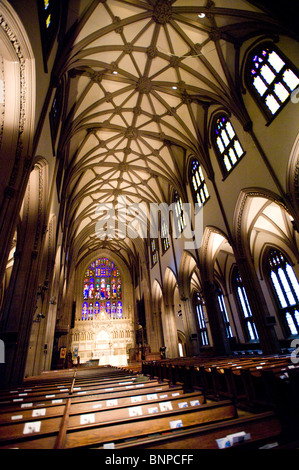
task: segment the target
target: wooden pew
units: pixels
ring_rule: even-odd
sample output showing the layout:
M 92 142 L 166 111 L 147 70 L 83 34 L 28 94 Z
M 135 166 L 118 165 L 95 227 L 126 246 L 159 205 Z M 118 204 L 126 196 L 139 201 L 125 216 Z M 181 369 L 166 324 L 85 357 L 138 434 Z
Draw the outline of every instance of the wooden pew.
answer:
M 122 400 L 118 399 L 114 400 L 108 400 L 110 404 L 106 402 L 106 407 L 95 408 L 91 411 L 82 413 L 81 410 L 71 404 L 67 426 L 67 429 L 78 428 L 84 424 L 107 425 L 117 421 L 120 422 L 128 421 L 128 423 L 135 420 L 139 415 L 146 416 L 153 413 L 157 416 L 167 411 L 178 410 L 183 410 L 186 408 L 203 405 L 204 399 L 202 394 L 195 393 L 180 395 L 176 397 L 167 394 L 160 394 L 160 398 L 152 396 L 157 394 L 147 395 L 148 401 L 145 396 L 136 396 L 135 399 L 142 399 L 133 402 L 127 398 Z
M 243 432 L 250 435 L 250 439 L 243 445 L 256 449 L 266 444 L 280 444 L 282 428 L 280 421 L 274 412 L 265 412 L 247 417 L 240 417 L 215 423 L 207 424 L 200 426 L 195 426 L 188 429 L 181 428 L 175 432 L 160 433 L 159 435 L 142 437 L 135 439 L 130 442 L 123 442 L 115 443 L 114 449 L 121 449 L 133 447 L 137 450 L 140 449 L 172 450 L 183 449 L 218 449 L 217 440 L 224 438 L 228 435 Z M 234 449 L 243 447 L 240 445 L 232 447 Z M 103 448 L 102 445 L 97 448 Z
M 182 388 L 173 389 L 169 390 L 167 388 L 162 392 L 155 392 L 151 389 L 149 393 L 144 393 L 145 391 L 143 389 L 142 394 L 138 395 L 119 396 L 116 398 L 111 398 L 111 396 L 107 396 L 105 399 L 101 398 L 100 400 L 93 401 L 89 400 L 82 402 L 77 403 L 72 401 L 70 412 L 70 415 L 75 414 L 93 412 L 98 409 L 104 410 L 109 409 L 118 408 L 126 406 L 132 406 L 135 404 L 150 403 L 154 403 L 164 399 L 171 399 L 175 397 L 184 397 L 184 393 Z M 205 403 L 205 399 L 204 396 L 197 393 L 197 396 L 201 404 Z
M 80 428 L 67 429 L 64 448 L 80 448 L 97 446 L 104 443 L 117 442 L 163 432 L 174 431 L 180 427 L 190 427 L 196 425 L 202 425 L 209 422 L 219 422 L 223 420 L 228 420 L 236 417 L 236 409 L 230 401 L 224 401 L 215 404 L 207 405 L 202 405 L 190 408 L 168 411 L 162 414 L 157 413 L 134 417 L 134 419 L 128 419 L 120 423 L 114 422 L 100 426 L 92 423 Z

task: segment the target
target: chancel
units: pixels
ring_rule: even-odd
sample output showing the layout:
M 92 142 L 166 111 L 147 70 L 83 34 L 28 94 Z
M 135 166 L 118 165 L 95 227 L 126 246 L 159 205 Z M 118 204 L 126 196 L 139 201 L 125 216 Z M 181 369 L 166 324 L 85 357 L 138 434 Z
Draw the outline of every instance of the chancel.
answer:
M 145 449 L 299 448 L 298 418 L 299 270 L 299 54 L 297 14 L 293 0 L 135 0 L 0 0 L 0 448 L 60 449 L 64 448 Z M 111 464 L 123 464 L 123 458 L 111 453 Z M 138 456 L 124 462 L 137 466 Z

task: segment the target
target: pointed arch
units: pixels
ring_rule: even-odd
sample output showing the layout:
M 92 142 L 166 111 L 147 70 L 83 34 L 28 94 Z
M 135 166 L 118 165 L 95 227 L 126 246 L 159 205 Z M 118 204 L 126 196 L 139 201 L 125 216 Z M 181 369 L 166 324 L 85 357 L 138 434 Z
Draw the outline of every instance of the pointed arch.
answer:
M 189 298 L 191 293 L 191 278 L 195 268 L 197 267 L 197 262 L 194 255 L 189 252 L 184 250 L 182 254 L 179 267 L 178 278 L 178 282 L 180 297 Z
M 208 281 L 213 282 L 214 278 L 214 266 L 215 260 L 220 249 L 222 248 L 231 253 L 232 253 L 232 248 L 228 241 L 226 234 L 221 230 L 215 227 L 211 226 L 206 226 L 203 236 L 202 247 L 200 253 L 200 268 L 203 279 L 210 280 Z

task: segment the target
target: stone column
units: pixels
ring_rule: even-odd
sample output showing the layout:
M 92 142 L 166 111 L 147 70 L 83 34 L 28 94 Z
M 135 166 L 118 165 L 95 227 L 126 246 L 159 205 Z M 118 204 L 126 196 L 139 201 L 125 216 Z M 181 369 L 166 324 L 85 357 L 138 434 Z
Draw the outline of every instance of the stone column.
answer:
M 183 317 L 183 321 L 185 329 L 186 339 L 186 352 L 187 356 L 191 356 L 199 354 L 198 344 L 197 340 L 193 339 L 192 335 L 197 335 L 196 323 L 193 310 L 192 305 L 189 298 L 182 297 L 181 300 L 181 308 Z
M 203 282 L 203 294 L 205 302 L 213 344 L 213 347 L 215 355 L 229 355 L 231 351 L 230 352 L 229 342 L 227 336 L 222 313 L 219 306 L 218 297 L 217 286 L 213 283 L 209 281 Z
M 172 358 L 175 357 L 179 357 L 177 329 L 175 318 L 174 305 L 165 305 L 165 312 L 162 316 L 162 320 L 164 337 L 164 341 L 166 348 L 166 357 Z

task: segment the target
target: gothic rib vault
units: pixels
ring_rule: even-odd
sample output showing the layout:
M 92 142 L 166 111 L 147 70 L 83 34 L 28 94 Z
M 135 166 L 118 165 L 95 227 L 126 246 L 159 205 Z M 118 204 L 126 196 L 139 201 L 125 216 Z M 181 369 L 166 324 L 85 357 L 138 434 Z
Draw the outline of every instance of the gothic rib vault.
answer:
M 142 1 L 120 0 L 88 1 L 71 3 L 75 15 L 79 14 L 79 21 L 75 22 L 54 67 L 54 75 L 59 87 L 69 91 L 68 101 L 63 103 L 64 116 L 59 145 L 60 158 L 64 158 L 64 167 L 60 218 L 64 231 L 67 250 L 78 263 L 88 254 L 99 248 L 109 249 L 116 253 L 129 265 L 143 247 L 142 240 L 125 237 L 119 232 L 120 238 L 99 240 L 95 229 L 99 216 L 96 211 L 99 204 L 111 204 L 116 208 L 120 197 L 125 197 L 127 206 L 137 203 L 171 203 L 171 189 L 178 189 L 184 199 L 187 156 L 194 155 L 199 159 L 207 178 L 214 179 L 209 157 L 208 127 L 214 112 L 222 108 L 233 112 L 245 127 L 249 120 L 239 90 L 239 49 L 244 41 L 256 34 L 259 29 L 271 35 L 281 30 L 281 26 L 247 1 L 218 1 L 154 0 Z

